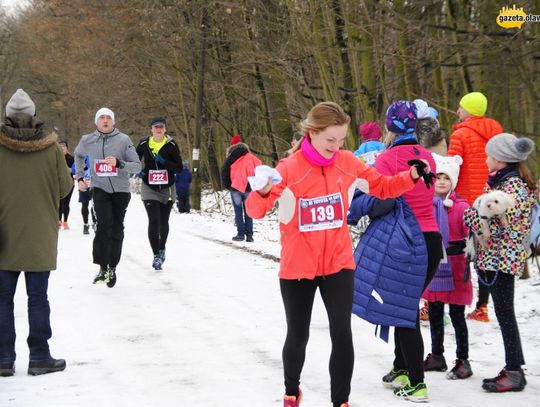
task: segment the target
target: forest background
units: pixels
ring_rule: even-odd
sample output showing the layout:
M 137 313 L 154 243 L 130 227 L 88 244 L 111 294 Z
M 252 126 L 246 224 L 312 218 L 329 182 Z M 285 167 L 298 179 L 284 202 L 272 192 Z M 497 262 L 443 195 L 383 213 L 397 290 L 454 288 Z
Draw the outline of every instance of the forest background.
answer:
M 496 22 L 500 9 L 513 4 L 492 0 L 238 0 L 234 1 L 142 0 L 28 0 L 24 9 L 11 13 L 0 10 L 0 104 L 3 116 L 5 102 L 18 87 L 24 88 L 36 101 L 38 117 L 58 129 L 59 136 L 74 148 L 81 135 L 92 131 L 95 110 L 106 105 L 116 113 L 118 129 L 130 135 L 135 143 L 149 132 L 149 118 L 160 115 L 167 117 L 169 133 L 178 139 L 183 157 L 198 168 L 198 180 L 220 190 L 219 171 L 232 135 L 236 133 L 267 163 L 274 163 L 287 148 L 298 122 L 318 101 L 331 100 L 341 104 L 353 119 L 346 147 L 353 150 L 359 144 L 358 123 L 370 120 L 382 121 L 386 108 L 393 100 L 422 98 L 439 110 L 441 125 L 450 135 L 460 97 L 471 91 L 483 91 L 489 99 L 488 116 L 499 120 L 506 131 L 533 138 L 539 149 L 540 102 L 540 23 L 526 23 L 520 28 L 502 29 Z M 518 2 L 527 14 L 540 14 L 540 0 Z M 200 162 L 193 163 L 193 149 L 200 148 Z M 535 156 L 529 162 L 538 175 L 540 168 Z

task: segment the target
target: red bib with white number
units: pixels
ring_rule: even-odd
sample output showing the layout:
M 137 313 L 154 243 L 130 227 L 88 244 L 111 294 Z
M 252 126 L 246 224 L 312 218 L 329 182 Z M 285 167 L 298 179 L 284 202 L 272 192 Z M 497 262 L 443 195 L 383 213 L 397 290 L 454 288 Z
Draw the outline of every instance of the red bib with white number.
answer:
M 149 170 L 148 179 L 149 184 L 152 185 L 164 185 L 168 184 L 168 171 L 165 169 L 161 169 L 159 170 Z
M 338 193 L 330 195 L 307 199 L 299 198 L 299 228 L 300 232 L 306 232 L 333 229 L 342 227 L 344 220 L 344 211 L 341 193 Z
M 94 162 L 94 170 L 97 176 L 104 177 L 117 176 L 118 174 L 118 170 L 116 166 L 107 164 L 104 159 L 95 159 Z

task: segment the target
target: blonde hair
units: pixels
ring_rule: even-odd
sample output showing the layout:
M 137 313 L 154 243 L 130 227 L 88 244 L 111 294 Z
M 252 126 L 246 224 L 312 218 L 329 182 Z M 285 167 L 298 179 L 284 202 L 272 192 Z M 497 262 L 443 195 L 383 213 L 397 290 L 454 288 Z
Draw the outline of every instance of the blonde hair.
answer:
M 332 102 L 320 102 L 309 111 L 306 118 L 299 123 L 298 129 L 303 136 L 297 145 L 292 149 L 291 153 L 297 151 L 300 147 L 305 137 L 308 135 L 309 131 L 319 132 L 331 126 L 349 124 L 351 120 L 350 116 L 343 110 L 343 108 L 336 103 Z

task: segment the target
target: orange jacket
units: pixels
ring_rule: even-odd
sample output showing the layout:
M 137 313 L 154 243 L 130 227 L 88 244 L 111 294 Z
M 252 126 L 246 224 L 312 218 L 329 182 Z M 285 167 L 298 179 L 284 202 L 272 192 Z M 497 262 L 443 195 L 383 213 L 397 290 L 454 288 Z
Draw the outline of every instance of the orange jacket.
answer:
M 485 147 L 488 141 L 494 136 L 503 132 L 503 128 L 496 120 L 483 117 L 473 117 L 452 126 L 455 131 L 451 135 L 448 151 L 448 156 L 459 155 L 463 158 L 463 163 L 461 167 L 456 192 L 467 200 L 471 206 L 475 199 L 484 192 L 483 189 L 487 181 L 489 172 L 486 162 L 487 157 L 485 151 Z
M 283 178 L 282 182 L 274 186 L 268 195 L 264 196 L 256 192 L 251 193 L 246 202 L 247 213 L 254 218 L 261 219 L 279 198 L 279 214 L 282 250 L 279 277 L 283 279 L 313 279 L 317 276 L 330 275 L 344 269 L 354 269 L 355 265 L 351 241 L 346 222 L 347 213 L 356 187 L 375 196 L 382 198 L 397 197 L 416 186 L 408 170 L 389 177 L 380 175 L 376 170 L 357 159 L 350 151 L 340 150 L 333 165 L 325 167 L 313 166 L 300 151 L 280 161 L 276 168 Z M 332 228 L 317 230 L 322 225 L 316 222 L 335 222 Z M 342 222 L 337 221 L 341 216 Z

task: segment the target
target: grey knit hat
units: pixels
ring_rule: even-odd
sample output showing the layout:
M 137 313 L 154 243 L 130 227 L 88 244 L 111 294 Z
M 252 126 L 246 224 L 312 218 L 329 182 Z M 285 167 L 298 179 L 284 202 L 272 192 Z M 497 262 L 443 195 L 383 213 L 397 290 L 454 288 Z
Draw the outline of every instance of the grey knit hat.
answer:
M 526 160 L 529 154 L 534 150 L 535 144 L 531 139 L 523 137 L 524 138 L 519 138 L 514 135 L 507 133 L 502 133 L 495 136 L 489 140 L 486 146 L 486 154 L 499 161 L 507 163 L 514 163 Z
M 34 117 L 35 113 L 35 105 L 29 96 L 25 91 L 21 89 L 17 89 L 8 102 L 6 106 L 6 116 L 10 117 L 14 114 L 19 113 L 24 113 Z

